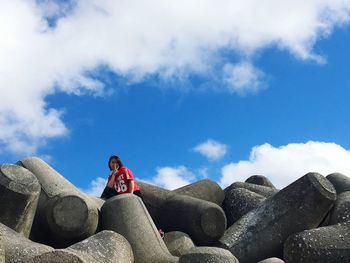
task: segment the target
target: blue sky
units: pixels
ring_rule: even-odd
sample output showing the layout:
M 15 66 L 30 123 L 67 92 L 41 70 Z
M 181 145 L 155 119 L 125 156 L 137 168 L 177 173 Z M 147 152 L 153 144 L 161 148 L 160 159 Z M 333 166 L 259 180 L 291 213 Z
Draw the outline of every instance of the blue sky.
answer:
M 25 1 L 15 0 L 10 3 L 0 0 L 0 93 L 2 100 L 0 107 L 0 157 L 3 163 L 13 163 L 28 156 L 40 156 L 76 186 L 89 193 L 98 195 L 108 174 L 107 163 L 109 155 L 118 154 L 139 180 L 144 180 L 171 189 L 205 178 L 213 179 L 224 187 L 235 181 L 241 181 L 254 174 L 266 175 L 277 187 L 283 187 L 309 171 L 319 172 L 324 175 L 333 172 L 350 173 L 349 109 L 350 53 L 348 46 L 350 39 L 350 1 L 266 1 L 263 6 L 259 1 L 204 1 L 198 7 L 198 1 L 80 1 Z

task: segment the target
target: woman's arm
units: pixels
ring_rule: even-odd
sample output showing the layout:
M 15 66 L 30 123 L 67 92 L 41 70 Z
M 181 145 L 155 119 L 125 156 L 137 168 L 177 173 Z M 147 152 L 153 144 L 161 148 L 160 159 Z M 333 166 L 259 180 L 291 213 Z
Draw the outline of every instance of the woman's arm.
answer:
M 125 171 L 126 178 L 129 184 L 129 193 L 133 193 L 134 191 L 134 181 L 133 177 L 131 177 L 127 169 Z

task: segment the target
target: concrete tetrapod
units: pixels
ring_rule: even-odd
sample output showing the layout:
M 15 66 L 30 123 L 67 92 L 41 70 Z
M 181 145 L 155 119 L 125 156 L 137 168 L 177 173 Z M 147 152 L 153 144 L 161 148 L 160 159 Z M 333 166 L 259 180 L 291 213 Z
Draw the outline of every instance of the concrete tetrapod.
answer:
M 308 173 L 299 179 L 278 192 L 273 196 L 265 200 L 261 205 L 244 216 L 229 228 L 224 235 L 219 241 L 223 247 L 228 249 L 238 258 L 241 263 L 250 262 L 255 262 L 272 257 L 282 257 L 283 244 L 290 234 L 317 227 L 331 208 L 336 198 L 335 190 L 332 184 L 320 174 L 314 173 Z
M 98 233 L 65 249 L 59 249 L 44 253 L 33 258 L 30 263 L 69 263 L 73 262 L 86 263 L 130 263 L 134 262 L 133 252 L 129 243 L 123 236 L 113 231 L 109 231 L 105 230 Z
M 177 189 L 173 190 L 174 193 L 186 195 L 197 198 L 203 200 L 215 203 L 220 206 L 222 203 L 224 199 L 224 193 L 222 189 L 217 183 L 213 181 L 208 179 L 204 179 Z
M 177 194 L 171 191 L 141 182 L 140 181 L 140 186 L 143 196 L 143 200 L 146 206 L 157 226 L 166 232 L 175 231 L 179 231 L 187 233 L 189 235 L 196 245 L 210 245 L 217 241 L 223 234 L 225 232 L 227 223 L 225 214 L 222 208 L 216 204 L 196 198 L 184 195 Z
M 245 182 L 248 183 L 264 186 L 270 187 L 276 189 L 276 188 L 268 178 L 264 176 L 260 175 L 254 175 L 247 178 Z
M 38 181 L 34 175 L 28 170 L 16 165 L 8 164 L 1 164 L 0 169 L 0 222 L 11 228 L 26 237 L 29 237 L 37 207 L 40 193 L 40 186 Z
M 350 224 L 336 224 L 338 225 L 327 226 L 301 232 L 290 236 L 286 241 L 284 245 L 284 259 L 286 263 L 303 262 L 311 263 L 318 262 L 327 263 L 350 262 Z
M 269 187 L 255 184 L 243 182 L 236 182 L 224 189 L 225 194 L 226 196 L 226 193 L 233 189 L 239 188 L 243 188 L 251 191 L 263 196 L 267 198 L 277 193 L 279 190 Z
M 0 240 L 4 249 L 5 257 L 5 262 L 14 263 L 28 263 L 34 256 L 39 255 L 43 253 L 48 252 L 53 250 L 53 248 L 42 244 L 36 243 L 24 237 L 20 234 L 9 228 L 3 224 L 0 223 Z
M 345 192 L 340 193 L 342 194 L 338 194 L 337 199 L 334 206 L 330 212 L 329 225 L 333 225 L 339 223 L 350 223 L 350 190 Z
M 340 173 L 333 173 L 326 176 L 326 178 L 332 183 L 335 188 L 337 192 L 337 194 L 339 194 L 346 191 L 350 191 L 350 177 L 347 176 Z
M 165 233 L 163 239 L 170 253 L 175 256 L 180 256 L 186 252 L 186 251 L 195 246 L 193 242 L 189 236 L 185 233 L 178 231 L 173 231 Z
M 36 215 L 34 219 L 33 228 L 31 239 L 39 242 L 48 244 L 57 248 L 66 247 L 72 244 L 80 241 L 94 234 L 97 230 L 99 219 L 99 208 L 96 201 L 92 199 L 80 191 L 72 184 L 45 162 L 37 157 L 29 157 L 16 163 L 31 171 L 37 177 L 42 189 L 40 196 Z
M 155 263 L 168 262 L 177 262 L 178 258 L 170 254 L 155 225 L 144 204 L 140 198 L 132 194 L 123 194 L 111 198 L 107 200 L 102 207 L 101 212 L 101 229 L 112 230 L 124 236 L 129 242 L 133 250 L 135 262 L 144 262 L 146 263 L 151 262 Z
M 265 197 L 254 192 L 248 190 L 244 188 L 235 188 L 227 191 L 225 197 L 222 207 L 226 215 L 227 221 L 227 226 L 230 226 L 240 218 L 247 213 L 252 210 L 258 207 L 260 203 L 266 199 Z
M 285 261 L 275 257 L 271 258 L 270 258 L 257 262 L 260 263 L 285 263 Z
M 4 242 L 1 237 L 0 235 L 0 263 L 5 263 L 5 249 Z
M 228 250 L 220 248 L 214 247 L 193 247 L 180 257 L 179 263 L 238 263 L 238 262 L 237 258 L 228 251 Z

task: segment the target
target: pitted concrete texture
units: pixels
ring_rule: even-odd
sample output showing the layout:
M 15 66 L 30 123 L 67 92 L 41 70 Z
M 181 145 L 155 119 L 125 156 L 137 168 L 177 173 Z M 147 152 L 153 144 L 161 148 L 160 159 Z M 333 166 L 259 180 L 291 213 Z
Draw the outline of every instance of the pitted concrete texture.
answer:
M 72 262 L 83 263 L 130 263 L 134 262 L 133 252 L 130 245 L 126 239 L 119 234 L 112 231 L 102 231 L 93 236 L 71 246 L 65 249 L 60 249 L 48 252 L 37 256 L 32 259 L 33 263 L 44 263 L 48 262 L 59 263 L 68 263 Z
M 214 247 L 193 247 L 180 257 L 179 263 L 237 263 L 239 262 L 235 256 L 227 250 L 225 249 Z
M 337 195 L 337 199 L 334 206 L 330 212 L 329 225 L 333 225 L 339 223 L 350 223 L 350 191 L 345 191 L 347 192 L 341 192 L 343 193 Z
M 267 198 L 277 193 L 278 191 L 277 189 L 265 186 L 250 183 L 242 182 L 236 182 L 224 189 L 225 194 L 232 189 L 241 188 L 243 188 L 251 191 L 263 196 Z
M 222 205 L 224 211 L 226 215 L 228 227 L 238 220 L 244 215 L 250 211 L 256 208 L 267 198 L 254 192 L 248 190 L 244 188 L 235 188 L 227 191 L 225 197 L 224 201 Z
M 36 243 L 24 237 L 18 233 L 4 225 L 0 223 L 0 241 L 4 249 L 5 253 L 6 262 L 17 263 L 28 263 L 34 256 L 42 254 L 54 250 L 53 248 L 42 244 Z
M 53 251 L 47 252 L 30 259 L 27 263 L 92 263 L 94 262 L 92 258 L 87 255 L 86 256 L 82 258 L 81 256 L 77 254 L 73 251 L 69 251 L 62 249 L 58 249 Z
M 74 243 L 82 240 L 96 233 L 99 220 L 99 207 L 97 202 L 83 193 L 45 162 L 39 158 L 35 157 L 29 157 L 17 162 L 20 165 L 28 169 L 37 177 L 42 189 L 42 193 L 40 196 L 37 211 L 33 225 L 32 238 L 36 241 L 49 244 L 57 248 L 66 247 Z M 44 235 L 42 233 L 44 230 L 49 233 Z
M 170 253 L 175 256 L 180 256 L 186 252 L 186 251 L 195 246 L 193 242 L 189 236 L 185 233 L 178 231 L 174 231 L 170 232 L 166 232 L 163 239 Z
M 220 206 L 222 203 L 224 199 L 224 193 L 222 189 L 217 183 L 213 181 L 208 179 L 204 179 L 191 184 L 189 184 L 180 188 L 173 190 L 174 193 L 186 195 L 197 198 L 203 200 L 215 203 Z
M 250 262 L 257 262 L 264 259 L 272 257 L 282 257 L 283 248 L 283 244 L 290 234 L 317 227 L 333 205 L 336 198 L 336 193 L 334 188 L 330 182 L 321 175 L 316 173 L 309 173 L 307 174 L 264 201 L 261 205 L 244 216 L 229 228 L 228 228 L 223 237 L 219 240 L 223 247 L 228 249 L 238 258 L 241 263 Z
M 335 225 L 308 230 L 292 235 L 287 239 L 284 245 L 284 259 L 286 263 L 292 263 L 296 262 L 307 263 L 321 262 L 323 263 L 350 262 L 350 224 L 338 224 Z
M 281 259 L 274 257 L 270 258 L 257 262 L 260 263 L 285 263 L 285 261 Z
M 326 178 L 332 183 L 335 188 L 337 192 L 337 194 L 339 194 L 346 191 L 350 191 L 350 177 L 340 173 L 333 173 L 326 176 Z
M 187 233 L 189 235 L 196 245 L 210 245 L 216 242 L 223 234 L 225 232 L 227 223 L 225 213 L 221 207 L 214 203 L 189 196 L 178 194 L 168 190 L 141 182 L 139 183 L 142 190 L 144 202 L 153 219 L 155 220 L 157 227 L 162 229 L 166 232 L 175 231 L 179 231 Z
M 3 242 L 2 238 L 0 234 L 0 263 L 5 263 L 5 251 L 4 240 Z
M 40 191 L 40 186 L 38 181 L 34 175 L 28 170 L 16 165 L 8 164 L 0 165 L 0 222 L 13 229 L 24 236 L 29 237 L 39 199 Z
M 247 178 L 245 182 L 248 183 L 264 186 L 271 187 L 276 189 L 276 188 L 268 178 L 264 176 L 260 175 L 254 175 Z
M 110 263 L 114 262 L 125 263 L 129 263 L 134 262 L 134 258 L 132 248 L 130 244 L 125 237 L 113 231 L 104 230 L 92 236 L 85 240 L 75 244 L 69 247 L 68 250 L 72 250 L 77 251 L 88 253 L 93 258 L 95 263 Z
M 112 230 L 124 236 L 129 242 L 133 250 L 135 262 L 156 263 L 177 262 L 179 257 L 172 256 L 168 250 L 149 214 L 144 204 L 140 198 L 132 194 L 123 194 L 111 198 L 106 201 L 102 207 L 101 212 L 101 229 Z

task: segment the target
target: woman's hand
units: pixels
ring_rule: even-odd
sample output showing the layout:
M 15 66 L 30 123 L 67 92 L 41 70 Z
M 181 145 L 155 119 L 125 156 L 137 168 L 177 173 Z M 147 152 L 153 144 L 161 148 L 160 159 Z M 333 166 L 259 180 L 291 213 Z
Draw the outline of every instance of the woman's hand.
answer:
M 111 188 L 114 188 L 115 182 L 115 178 L 118 170 L 114 170 L 108 183 L 107 186 Z

